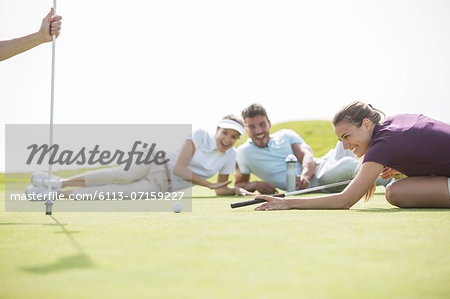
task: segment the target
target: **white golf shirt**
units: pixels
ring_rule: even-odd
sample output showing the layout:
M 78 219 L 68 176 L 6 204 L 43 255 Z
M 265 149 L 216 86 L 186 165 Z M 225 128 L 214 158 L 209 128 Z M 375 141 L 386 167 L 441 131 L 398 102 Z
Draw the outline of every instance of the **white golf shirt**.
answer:
M 205 179 L 207 179 L 213 176 L 217 173 L 227 175 L 234 173 L 235 165 L 236 153 L 233 147 L 228 150 L 224 153 L 218 150 L 215 135 L 204 130 L 199 129 L 193 132 L 191 140 L 193 141 L 195 148 L 194 154 L 188 166 L 189 169 L 194 173 Z M 179 151 L 177 154 L 170 157 L 169 166 L 171 170 L 172 180 L 172 190 L 174 191 L 186 188 L 191 187 L 192 183 L 182 179 L 173 174 L 173 170 Z

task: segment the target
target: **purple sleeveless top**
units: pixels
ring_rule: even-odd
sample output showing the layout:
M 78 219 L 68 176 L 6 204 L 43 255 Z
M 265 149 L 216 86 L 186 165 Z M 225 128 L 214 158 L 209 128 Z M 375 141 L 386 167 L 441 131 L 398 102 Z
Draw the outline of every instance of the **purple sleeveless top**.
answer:
M 376 125 L 373 131 L 370 147 L 364 158 L 364 162 L 376 162 L 388 167 L 395 169 L 408 176 L 428 176 L 433 175 L 450 177 L 450 125 L 427 117 L 423 115 L 407 114 L 401 114 L 387 118 L 383 124 Z

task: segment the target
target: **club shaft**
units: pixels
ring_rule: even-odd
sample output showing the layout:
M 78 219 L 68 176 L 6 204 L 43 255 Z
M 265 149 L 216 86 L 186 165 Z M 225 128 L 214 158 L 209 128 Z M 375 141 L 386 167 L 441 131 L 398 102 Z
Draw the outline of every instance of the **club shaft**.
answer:
M 329 188 L 345 185 L 350 183 L 352 181 L 350 180 L 346 180 L 348 181 L 344 181 L 330 184 L 314 187 L 306 189 L 298 190 L 285 193 L 283 197 L 292 195 L 296 195 L 300 194 L 309 193 L 311 192 L 323 190 Z
M 351 179 L 346 181 L 329 184 L 306 189 L 293 191 L 291 192 L 272 195 L 275 197 L 283 197 L 291 195 L 295 195 L 308 193 L 318 191 L 329 188 L 334 187 L 345 185 L 351 183 Z M 263 199 L 255 199 L 251 200 L 240 202 L 230 204 L 231 208 L 235 208 L 242 207 L 250 205 L 257 204 L 265 202 L 265 200 Z

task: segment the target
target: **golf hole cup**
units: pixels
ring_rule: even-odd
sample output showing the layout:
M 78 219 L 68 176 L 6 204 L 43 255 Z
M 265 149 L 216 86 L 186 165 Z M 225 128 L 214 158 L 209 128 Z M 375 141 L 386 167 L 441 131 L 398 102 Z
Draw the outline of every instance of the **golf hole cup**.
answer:
M 291 154 L 289 154 L 286 158 L 285 160 L 287 169 L 286 174 L 286 184 L 287 188 L 286 190 L 287 192 L 291 192 L 296 190 L 297 167 L 297 161 L 298 161 L 295 155 Z
M 46 215 L 52 215 L 52 208 L 53 204 L 54 204 L 52 199 L 47 199 L 45 202 L 46 211 Z

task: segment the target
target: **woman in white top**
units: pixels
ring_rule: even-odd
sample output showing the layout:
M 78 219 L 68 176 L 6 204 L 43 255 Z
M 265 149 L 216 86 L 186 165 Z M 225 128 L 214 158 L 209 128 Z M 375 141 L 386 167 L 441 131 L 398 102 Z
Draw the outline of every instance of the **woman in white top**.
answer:
M 153 191 L 158 192 L 175 191 L 187 188 L 194 184 L 214 189 L 217 195 L 246 195 L 250 193 L 239 187 L 232 188 L 226 187 L 230 182 L 227 177 L 234 172 L 236 154 L 233 146 L 240 136 L 244 134 L 243 121 L 235 116 L 227 115 L 219 122 L 215 134 L 211 134 L 204 130 L 193 131 L 192 138 L 185 140 L 179 154 L 169 154 L 169 162 L 162 165 L 149 164 L 134 165 L 126 171 L 121 166 L 94 170 L 66 179 L 55 177 L 51 178 L 52 190 L 57 191 L 62 188 L 72 186 L 81 188 L 59 192 L 68 198 L 72 194 L 88 194 L 93 195 L 102 192 L 121 192 L 125 195 L 134 192 L 146 192 Z M 48 192 L 48 174 L 44 172 L 34 173 L 31 180 L 34 186 L 28 186 L 26 191 L 27 195 Z M 214 175 L 218 173 L 217 183 L 212 183 L 206 180 Z

